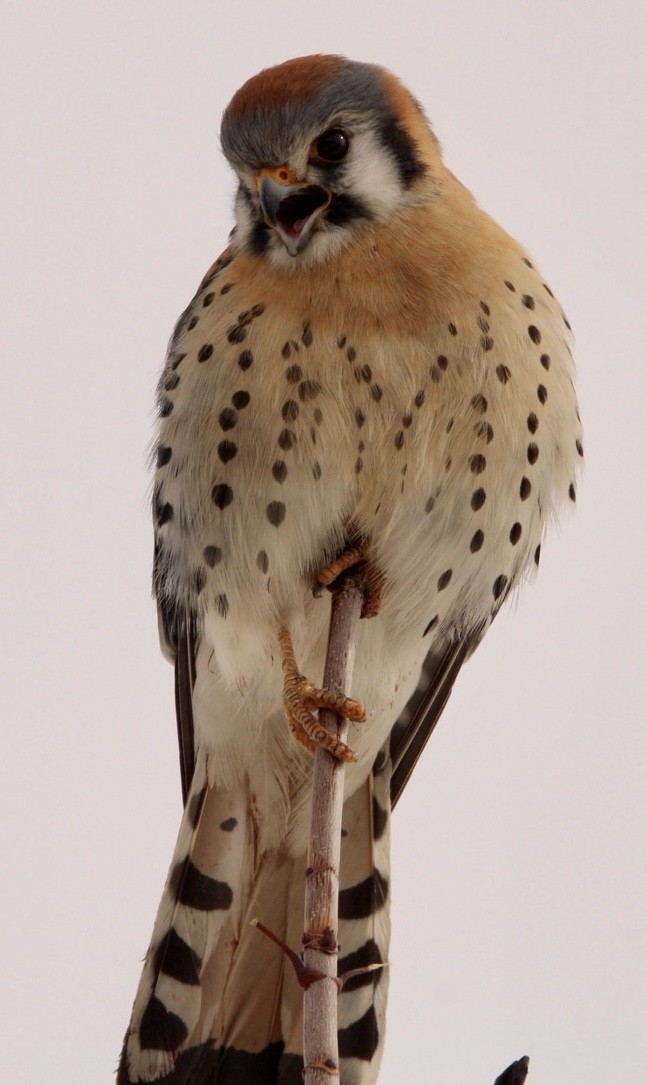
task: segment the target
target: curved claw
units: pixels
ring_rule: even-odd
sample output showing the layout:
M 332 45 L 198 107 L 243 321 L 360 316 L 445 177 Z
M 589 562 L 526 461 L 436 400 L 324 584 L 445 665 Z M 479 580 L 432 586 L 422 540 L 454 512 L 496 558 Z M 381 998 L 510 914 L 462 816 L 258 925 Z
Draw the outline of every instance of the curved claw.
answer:
M 345 718 L 360 722 L 366 719 L 365 710 L 361 704 L 329 689 L 323 689 L 316 686 L 299 672 L 289 631 L 283 627 L 279 633 L 284 675 L 283 706 L 291 729 L 295 737 L 310 753 L 314 753 L 317 747 L 323 748 L 339 760 L 346 762 L 355 761 L 355 755 L 350 746 L 343 742 L 314 716 L 311 709 L 323 708 L 333 710 Z
M 361 615 L 362 619 L 375 617 L 380 613 L 384 583 L 384 579 L 379 569 L 370 558 L 371 545 L 370 540 L 366 539 L 359 544 L 348 546 L 331 562 L 317 574 L 313 589 L 315 596 L 321 593 L 323 587 L 333 587 L 336 580 L 346 571 L 356 565 L 364 562 L 364 600 Z

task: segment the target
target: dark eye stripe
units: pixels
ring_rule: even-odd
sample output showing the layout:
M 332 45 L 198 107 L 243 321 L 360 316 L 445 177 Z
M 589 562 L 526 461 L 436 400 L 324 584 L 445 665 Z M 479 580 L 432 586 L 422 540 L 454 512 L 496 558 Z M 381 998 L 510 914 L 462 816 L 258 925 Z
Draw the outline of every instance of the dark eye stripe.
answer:
M 335 194 L 326 213 L 326 221 L 333 225 L 342 226 L 356 219 L 370 220 L 373 216 L 364 203 L 359 199 L 346 194 L 342 195 Z
M 394 116 L 390 115 L 380 124 L 379 135 L 384 146 L 392 154 L 399 171 L 404 186 L 408 187 L 419 177 L 425 174 L 426 168 L 424 163 L 418 156 L 415 142 L 397 120 Z

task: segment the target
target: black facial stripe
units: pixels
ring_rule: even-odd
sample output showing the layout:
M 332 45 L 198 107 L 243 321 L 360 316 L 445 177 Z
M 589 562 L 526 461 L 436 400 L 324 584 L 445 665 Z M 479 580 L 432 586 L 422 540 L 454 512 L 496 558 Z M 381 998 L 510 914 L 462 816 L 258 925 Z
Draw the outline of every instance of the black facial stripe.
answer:
M 372 216 L 370 212 L 363 202 L 357 198 L 346 194 L 334 194 L 330 206 L 325 213 L 325 221 L 333 225 L 342 226 L 359 219 L 371 220 Z
M 261 255 L 267 251 L 270 241 L 270 227 L 263 221 L 255 223 L 249 236 L 248 247 L 250 251 L 257 255 Z
M 402 182 L 405 187 L 410 187 L 415 180 L 426 172 L 426 167 L 417 154 L 416 144 L 393 115 L 388 115 L 381 123 L 378 129 L 378 133 L 384 147 L 391 152 L 400 173 Z
M 240 197 L 251 212 L 256 213 L 258 209 L 258 202 L 254 197 L 245 184 L 241 182 L 238 189 L 238 193 Z

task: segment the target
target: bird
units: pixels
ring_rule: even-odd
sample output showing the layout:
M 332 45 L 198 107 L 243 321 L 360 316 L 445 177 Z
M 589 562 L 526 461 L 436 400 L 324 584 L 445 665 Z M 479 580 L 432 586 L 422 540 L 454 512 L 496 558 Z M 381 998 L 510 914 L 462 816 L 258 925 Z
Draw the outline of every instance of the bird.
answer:
M 153 513 L 155 539 L 153 580 L 163 649 L 173 663 L 184 812 L 117 1070 L 117 1085 L 296 1085 L 303 1077 L 301 992 L 284 956 L 250 924 L 255 916 L 293 948 L 301 938 L 312 750 L 320 744 L 347 762 L 340 881 L 339 971 L 388 961 L 390 896 L 389 833 L 391 814 L 450 695 L 455 680 L 512 591 L 535 574 L 545 527 L 575 501 L 583 441 L 574 385 L 573 336 L 561 306 L 528 252 L 492 220 L 444 163 L 439 142 L 422 107 L 394 74 L 373 64 L 320 54 L 288 60 L 250 77 L 234 95 L 222 116 L 220 146 L 236 177 L 235 224 L 224 252 L 210 268 L 174 329 L 158 388 Z M 352 699 L 337 705 L 351 719 L 348 743 L 338 748 L 316 723 L 330 614 L 330 592 L 316 590 L 320 574 L 356 548 L 380 584 L 378 612 L 358 624 Z M 349 981 L 338 999 L 341 1085 L 375 1083 L 384 1043 L 388 974 L 384 967 Z

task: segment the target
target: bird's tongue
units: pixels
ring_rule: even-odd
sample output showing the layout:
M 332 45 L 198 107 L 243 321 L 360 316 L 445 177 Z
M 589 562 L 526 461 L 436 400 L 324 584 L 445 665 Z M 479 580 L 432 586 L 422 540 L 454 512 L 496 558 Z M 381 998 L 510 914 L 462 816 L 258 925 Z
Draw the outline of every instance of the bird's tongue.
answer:
M 288 219 L 283 219 L 280 213 L 277 217 L 277 222 L 281 227 L 284 233 L 289 236 L 295 238 L 300 235 L 309 217 L 302 218 L 292 221 Z

